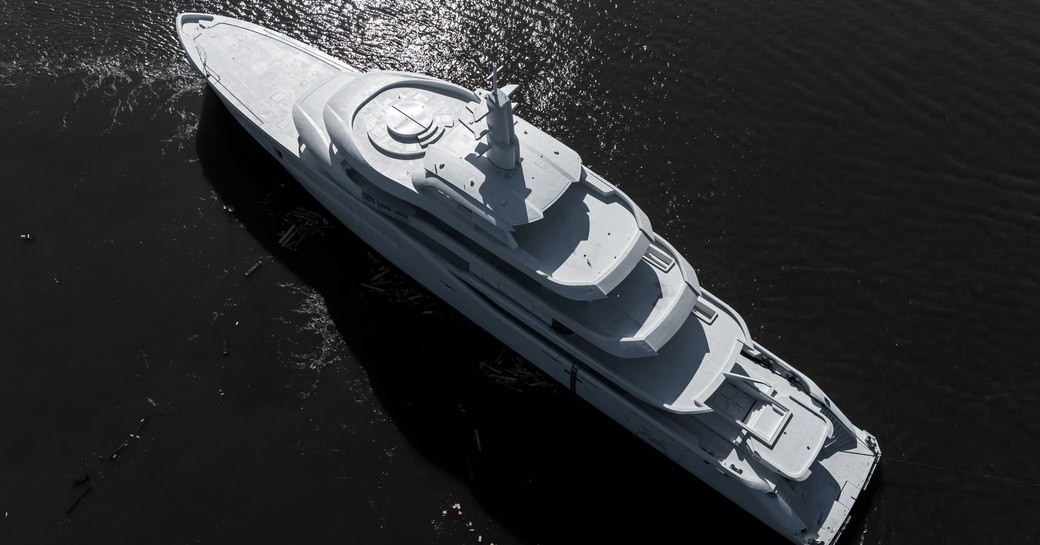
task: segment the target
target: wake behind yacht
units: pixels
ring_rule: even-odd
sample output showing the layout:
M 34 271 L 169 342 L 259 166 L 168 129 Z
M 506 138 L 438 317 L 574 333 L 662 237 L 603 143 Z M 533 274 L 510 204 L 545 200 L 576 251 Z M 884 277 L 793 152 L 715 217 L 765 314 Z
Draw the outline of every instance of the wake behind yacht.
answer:
M 526 359 L 795 544 L 832 544 L 849 521 L 851 507 L 867 485 L 881 455 L 874 436 L 854 426 L 814 382 L 754 341 L 740 315 L 700 285 L 692 267 L 652 226 L 646 214 L 623 192 L 583 165 L 577 152 L 512 113 L 513 84 L 500 87 L 493 69 L 490 88 L 473 90 L 421 74 L 359 70 L 298 41 L 251 23 L 215 15 L 187 13 L 179 15 L 176 25 L 188 59 L 244 128 L 338 219 L 392 263 Z

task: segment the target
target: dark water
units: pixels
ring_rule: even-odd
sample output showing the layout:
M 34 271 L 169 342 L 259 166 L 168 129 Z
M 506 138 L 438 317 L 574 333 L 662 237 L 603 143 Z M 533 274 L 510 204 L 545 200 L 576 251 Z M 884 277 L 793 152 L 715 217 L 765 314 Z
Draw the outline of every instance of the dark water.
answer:
M 116 1 L 39 2 L 0 0 L 0 301 L 0 543 L 445 543 L 738 542 L 781 543 L 781 539 L 570 394 L 541 386 L 510 390 L 479 369 L 502 352 L 498 343 L 393 272 L 382 274 L 380 291 L 368 287 L 386 265 L 342 227 L 288 250 L 278 244 L 289 211 L 319 207 L 251 141 L 181 60 L 172 22 L 177 11 L 208 11 L 253 20 L 320 47 L 358 67 L 422 71 L 476 87 L 494 59 L 504 58 L 506 79 L 521 84 L 518 113 L 566 142 L 644 207 L 658 231 L 689 257 L 704 284 L 743 313 L 758 340 L 807 373 L 896 459 L 1033 483 L 1040 482 L 1040 361 L 1035 346 L 1040 324 L 1040 3 L 1033 1 L 861 2 L 498 2 Z M 1040 487 L 886 460 L 844 543 L 1037 543 Z

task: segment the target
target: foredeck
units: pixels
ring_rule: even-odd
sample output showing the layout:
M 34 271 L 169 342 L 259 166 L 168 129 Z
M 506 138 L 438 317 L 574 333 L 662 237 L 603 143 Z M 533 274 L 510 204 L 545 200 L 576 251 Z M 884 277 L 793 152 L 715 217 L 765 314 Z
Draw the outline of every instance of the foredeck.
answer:
M 297 134 L 292 118 L 292 106 L 300 94 L 317 82 L 325 80 L 342 71 L 353 71 L 350 67 L 285 36 L 249 23 L 217 16 L 198 14 L 183 14 L 178 22 L 182 40 L 190 59 L 200 73 L 243 115 L 250 119 L 266 133 L 288 149 L 295 149 Z

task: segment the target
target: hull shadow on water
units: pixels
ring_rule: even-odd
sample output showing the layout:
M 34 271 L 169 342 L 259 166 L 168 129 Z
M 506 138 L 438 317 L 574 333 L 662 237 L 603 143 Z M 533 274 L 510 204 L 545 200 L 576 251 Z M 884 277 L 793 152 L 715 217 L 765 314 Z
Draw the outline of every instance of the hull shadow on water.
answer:
M 204 173 L 223 202 L 234 207 L 234 215 L 271 255 L 324 298 L 328 312 L 353 359 L 363 367 L 375 396 L 405 440 L 425 461 L 448 473 L 473 494 L 489 517 L 523 542 L 544 543 L 667 541 L 713 542 L 731 539 L 737 527 L 742 542 L 785 543 L 784 539 L 563 388 L 530 388 L 518 393 L 502 386 L 480 372 L 480 362 L 493 360 L 502 350 L 500 343 L 399 272 L 333 218 L 243 130 L 211 90 L 206 89 L 198 132 L 198 154 Z M 310 238 L 298 252 L 279 246 L 284 214 L 300 206 L 324 214 L 335 227 L 326 236 Z M 386 265 L 397 282 L 423 295 L 421 305 L 394 300 L 361 286 Z M 343 395 L 343 412 L 351 410 L 349 395 Z M 479 447 L 473 437 L 479 429 Z

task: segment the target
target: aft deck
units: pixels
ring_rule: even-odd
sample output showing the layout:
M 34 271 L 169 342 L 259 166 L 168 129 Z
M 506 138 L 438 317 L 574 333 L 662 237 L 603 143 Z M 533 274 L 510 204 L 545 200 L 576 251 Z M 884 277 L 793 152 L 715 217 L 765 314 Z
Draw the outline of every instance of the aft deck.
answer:
M 725 378 L 723 373 L 730 370 L 746 340 L 737 320 L 702 298 L 671 339 L 654 357 L 633 359 L 603 358 L 604 371 L 638 397 L 649 404 L 676 413 L 700 413 L 712 411 L 704 402 Z

